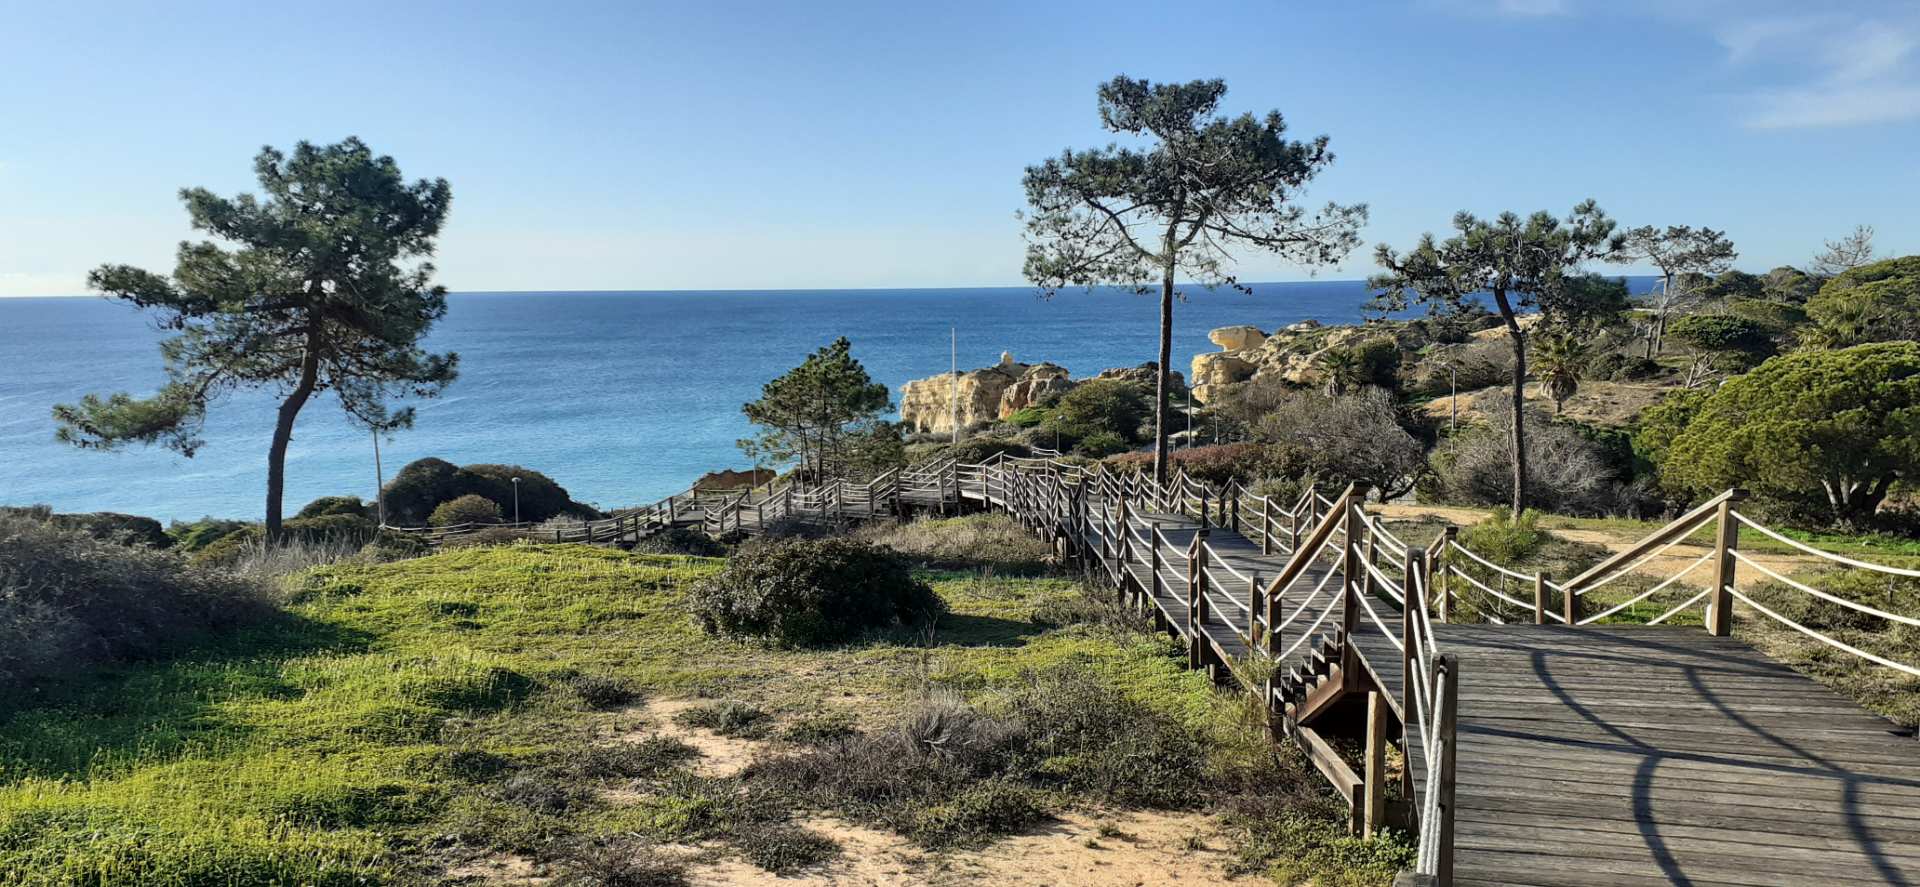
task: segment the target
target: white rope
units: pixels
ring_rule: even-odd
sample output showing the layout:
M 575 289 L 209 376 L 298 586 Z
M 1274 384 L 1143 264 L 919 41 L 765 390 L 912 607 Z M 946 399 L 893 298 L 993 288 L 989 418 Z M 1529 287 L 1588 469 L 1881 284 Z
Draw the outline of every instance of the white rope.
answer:
M 1473 552 L 1456 541 L 1450 543 L 1452 548 L 1466 555 L 1474 561 L 1497 572 L 1507 575 L 1513 578 L 1531 582 L 1534 577 L 1529 574 L 1523 574 L 1495 563 Z
M 1797 623 L 1769 609 L 1743 594 L 1736 588 L 1730 586 L 1726 589 L 1730 594 L 1753 608 L 1777 621 L 1835 648 L 1862 658 L 1920 678 L 1920 669 L 1866 651 L 1825 635 Z
M 1632 563 L 1609 573 L 1606 577 L 1587 584 L 1577 592 L 1576 596 L 1582 595 L 1606 585 L 1636 570 L 1653 559 L 1662 555 L 1674 546 L 1686 541 L 1686 536 L 1683 535 L 1667 542 L 1651 551 Z
M 1654 625 L 1659 624 L 1675 615 L 1688 609 L 1706 597 L 1712 589 L 1705 589 L 1681 604 L 1655 618 L 1648 621 L 1647 625 Z
M 1523 609 L 1530 608 L 1531 604 L 1519 600 L 1497 591 L 1469 575 L 1453 564 L 1448 566 L 1454 575 L 1465 580 L 1482 591 L 1495 598 Z
M 1849 566 L 1900 576 L 1920 578 L 1920 570 L 1900 568 L 1862 561 L 1818 549 L 1778 533 L 1734 511 L 1733 516 L 1742 524 L 1758 531 L 1772 539 L 1806 553 Z
M 1386 590 L 1391 598 L 1397 603 L 1404 605 L 1406 600 L 1404 590 L 1385 572 L 1362 557 L 1360 561 L 1365 571 L 1375 577 Z
M 1663 590 L 1711 559 L 1715 553 L 1710 551 L 1679 572 L 1647 590 L 1603 612 L 1585 618 L 1579 621 L 1578 625 L 1587 625 L 1612 615 L 1642 601 Z
M 1397 649 L 1404 652 L 1405 646 L 1394 634 L 1380 617 L 1369 600 L 1370 596 L 1363 593 L 1360 589 L 1349 584 L 1348 589 L 1360 603 L 1374 623 L 1386 638 Z
M 1800 591 L 1872 616 L 1911 626 L 1920 627 L 1920 619 L 1882 610 L 1833 595 L 1784 576 L 1735 550 L 1730 552 L 1736 559 L 1767 575 L 1774 580 Z
M 1314 637 L 1315 633 L 1333 611 L 1335 607 L 1329 606 L 1322 610 L 1318 618 L 1302 632 L 1300 636 L 1278 657 L 1279 661 L 1284 662 L 1290 659 L 1295 650 L 1308 640 Z M 1339 599 L 1334 595 L 1335 600 Z

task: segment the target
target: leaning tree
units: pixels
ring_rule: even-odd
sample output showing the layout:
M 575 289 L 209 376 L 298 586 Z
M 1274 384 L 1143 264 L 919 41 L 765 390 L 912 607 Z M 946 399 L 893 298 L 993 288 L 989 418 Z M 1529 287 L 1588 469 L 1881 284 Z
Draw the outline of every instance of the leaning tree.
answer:
M 1026 169 L 1026 277 L 1049 296 L 1068 286 L 1120 285 L 1145 295 L 1159 284 L 1160 320 L 1155 411 L 1155 478 L 1167 475 L 1172 314 L 1178 276 L 1186 276 L 1206 288 L 1228 285 L 1246 292 L 1231 270 L 1234 249 L 1271 253 L 1310 268 L 1339 261 L 1358 244 L 1358 230 L 1367 215 L 1364 205 L 1328 205 L 1312 215 L 1294 203 L 1307 183 L 1332 162 L 1325 135 L 1306 141 L 1289 140 L 1279 111 L 1228 118 L 1215 115 L 1226 86 L 1220 79 L 1161 84 L 1119 76 L 1098 88 L 1099 113 L 1105 129 L 1142 140 L 1140 147 L 1116 145 L 1081 151 L 1071 150 Z
M 757 429 L 754 437 L 739 440 L 737 444 L 750 458 L 780 463 L 799 462 L 802 472 L 821 482 L 833 472 L 845 470 L 848 462 L 870 463 L 874 448 L 888 449 L 888 437 L 897 433 L 884 423 L 883 417 L 892 406 L 888 387 L 873 381 L 860 362 L 852 357 L 849 339 L 842 337 L 808 355 L 801 364 L 765 384 L 760 398 L 742 405 L 742 413 Z
M 432 284 L 431 254 L 451 203 L 446 180 L 406 182 L 392 157 L 376 156 L 356 137 L 331 146 L 299 142 L 290 156 L 267 146 L 255 159 L 255 172 L 266 198 L 245 194 L 228 200 L 198 187 L 181 191 L 193 228 L 224 242 L 181 243 L 172 277 L 125 265 L 104 265 L 89 274 L 90 287 L 158 314 L 160 327 L 177 333 L 160 345 L 168 381 L 153 397 L 85 395 L 79 403 L 54 407 L 60 439 L 84 448 L 110 449 L 129 443 L 162 444 L 190 458 L 203 443 L 200 435 L 209 404 L 232 390 L 257 387 L 275 388 L 282 395 L 268 452 L 266 532 L 269 541 L 280 537 L 286 452 L 300 411 L 314 395 L 331 390 L 349 417 L 379 432 L 410 426 L 414 408 L 388 409 L 389 397 L 433 397 L 455 378 L 457 356 L 423 351 L 419 341 L 446 311 L 445 288 Z
M 1729 269 L 1738 252 L 1722 231 L 1688 226 L 1642 226 L 1622 232 L 1623 247 L 1614 258 L 1623 261 L 1644 261 L 1660 271 L 1662 283 L 1660 290 L 1649 297 L 1655 315 L 1648 329 L 1646 357 L 1653 358 L 1660 353 L 1672 313 L 1698 301 L 1702 294 L 1693 282 Z
M 1512 510 L 1517 514 L 1525 508 L 1527 489 L 1524 405 L 1527 370 L 1527 331 L 1519 322 L 1519 309 L 1537 307 L 1543 324 L 1563 327 L 1571 320 L 1596 314 L 1596 300 L 1612 301 L 1616 289 L 1595 285 L 1592 279 L 1577 272 L 1585 262 L 1614 255 L 1622 245 L 1612 233 L 1616 224 L 1590 200 L 1577 205 L 1563 222 L 1543 210 L 1524 219 L 1510 211 L 1488 222 L 1463 211 L 1453 218 L 1456 235 L 1440 243 L 1427 233 L 1403 256 L 1384 243 L 1376 247 L 1376 262 L 1385 270 L 1368 281 L 1378 292 L 1372 307 L 1385 312 L 1404 310 L 1416 301 L 1441 314 L 1474 310 L 1482 294 L 1491 297 L 1503 321 L 1512 345 L 1511 414 Z

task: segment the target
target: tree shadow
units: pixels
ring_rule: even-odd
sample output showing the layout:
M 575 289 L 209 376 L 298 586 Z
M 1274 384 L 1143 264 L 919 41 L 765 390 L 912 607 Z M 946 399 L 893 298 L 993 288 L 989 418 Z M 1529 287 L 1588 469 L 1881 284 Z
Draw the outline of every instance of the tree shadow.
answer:
M 121 663 L 90 667 L 0 692 L 0 769 L 11 781 L 26 777 L 80 778 L 123 769 L 143 761 L 173 757 L 187 750 L 232 744 L 254 728 L 216 713 L 226 703 L 295 698 L 303 691 L 284 674 L 287 660 L 322 653 L 353 653 L 369 649 L 371 634 L 278 610 L 255 624 L 186 639 L 163 655 Z

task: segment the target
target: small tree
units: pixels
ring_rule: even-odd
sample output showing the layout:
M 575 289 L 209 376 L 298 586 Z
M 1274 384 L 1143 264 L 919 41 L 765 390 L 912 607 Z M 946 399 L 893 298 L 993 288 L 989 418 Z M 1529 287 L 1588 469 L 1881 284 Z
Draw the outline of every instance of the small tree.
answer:
M 1744 486 L 1758 495 L 1791 504 L 1822 502 L 1833 519 L 1850 527 L 1873 515 L 1895 481 L 1920 472 L 1920 344 L 1907 341 L 1864 345 L 1837 351 L 1807 351 L 1780 356 L 1729 382 L 1699 400 L 1684 428 L 1664 447 L 1659 468 L 1664 485 L 1702 496 L 1730 487 Z
M 1837 240 L 1826 241 L 1822 252 L 1816 255 L 1810 263 L 1809 268 L 1816 276 L 1833 277 L 1874 262 L 1876 253 L 1873 243 L 1875 232 L 1873 227 L 1859 224 L 1850 234 Z
M 1643 226 L 1623 232 L 1623 245 L 1616 258 L 1623 261 L 1645 261 L 1661 271 L 1662 286 L 1648 297 L 1654 316 L 1648 328 L 1647 357 L 1652 358 L 1660 354 L 1671 313 L 1694 303 L 1700 298 L 1699 292 L 1687 283 L 1703 275 L 1717 274 L 1730 268 L 1738 253 L 1722 231 L 1688 226 Z
M 379 432 L 410 426 L 414 409 L 388 410 L 387 398 L 402 395 L 433 397 L 455 378 L 456 354 L 427 354 L 417 343 L 446 312 L 445 288 L 431 284 L 434 267 L 426 262 L 448 211 L 451 190 L 445 180 L 406 182 L 393 158 L 375 155 L 355 137 L 333 146 L 298 143 L 290 158 L 269 146 L 256 157 L 255 171 L 267 199 L 245 195 L 229 200 L 197 187 L 181 191 L 193 228 L 235 245 L 231 250 L 210 242 L 181 244 L 172 278 L 124 265 L 104 265 L 88 276 L 91 288 L 159 314 L 161 327 L 179 333 L 160 346 L 169 382 L 152 398 L 87 395 L 79 403 L 54 407 L 60 439 L 84 448 L 112 449 L 128 443 L 162 444 L 190 458 L 203 443 L 199 435 L 210 402 L 237 388 L 271 386 L 284 391 L 268 453 L 265 532 L 271 541 L 281 536 L 285 457 L 297 415 L 313 395 L 331 389 L 351 418 Z
M 1306 392 L 1293 392 L 1281 397 L 1260 421 L 1255 433 L 1261 440 L 1284 446 L 1305 470 L 1332 484 L 1354 483 L 1377 492 L 1382 502 L 1408 493 L 1425 468 L 1423 446 L 1398 423 L 1398 408 L 1391 393 L 1377 388 L 1364 388 L 1346 396 L 1329 398 Z
M 1563 411 L 1565 401 L 1577 393 L 1581 373 L 1587 365 L 1590 355 L 1584 343 L 1567 332 L 1560 332 L 1541 339 L 1534 344 L 1534 365 L 1546 391 L 1554 403 L 1554 410 L 1557 415 Z
M 1372 304 L 1377 310 L 1398 311 L 1417 301 L 1443 313 L 1463 310 L 1482 293 L 1491 295 L 1507 329 L 1514 358 L 1511 380 L 1510 452 L 1512 459 L 1512 508 L 1516 514 L 1526 509 L 1528 452 L 1525 442 L 1526 333 L 1517 319 L 1520 308 L 1538 307 L 1544 324 L 1564 323 L 1567 318 L 1591 315 L 1589 302 L 1595 292 L 1576 271 L 1587 260 L 1612 256 L 1622 245 L 1612 234 L 1615 223 L 1590 200 L 1575 207 L 1564 222 L 1543 211 L 1523 219 L 1510 211 L 1489 222 L 1462 211 L 1454 217 L 1456 235 L 1441 243 L 1428 233 L 1403 257 L 1383 243 L 1376 250 L 1376 261 L 1385 271 L 1368 282 L 1381 291 Z
M 844 467 L 848 439 L 863 429 L 871 429 L 891 407 L 888 387 L 873 381 L 859 361 L 851 357 L 849 340 L 842 337 L 805 358 L 800 365 L 764 385 L 761 398 L 743 405 L 743 414 L 760 429 L 756 436 L 737 443 L 751 457 L 778 463 L 798 461 L 815 480 L 826 478 L 832 469 Z
M 1157 84 L 1121 76 L 1098 88 L 1101 122 L 1110 131 L 1153 140 L 1145 150 L 1115 145 L 1084 151 L 1070 150 L 1025 170 L 1027 204 L 1025 276 L 1049 295 L 1069 286 L 1123 285 L 1145 294 L 1156 281 L 1160 291 L 1160 335 L 1155 407 L 1155 478 L 1164 479 L 1167 473 L 1172 314 L 1177 275 L 1185 274 L 1204 286 L 1239 285 L 1229 270 L 1233 247 L 1274 254 L 1308 267 L 1334 263 L 1356 247 L 1366 207 L 1330 204 L 1311 217 L 1293 203 L 1302 188 L 1333 161 L 1325 135 L 1306 142 L 1285 139 L 1286 126 L 1278 111 L 1229 119 L 1214 115 L 1227 87 L 1220 79 L 1176 84 Z
M 1700 314 L 1682 318 L 1674 323 L 1671 331 L 1673 336 L 1721 371 L 1734 373 L 1743 372 L 1774 355 L 1778 349 L 1773 338 L 1774 329 L 1762 322 L 1748 317 L 1728 314 Z
M 1808 339 L 1828 347 L 1844 347 L 1872 342 L 1920 338 L 1920 255 L 1875 262 L 1847 271 L 1826 282 L 1806 306 L 1808 316 L 1815 324 Z

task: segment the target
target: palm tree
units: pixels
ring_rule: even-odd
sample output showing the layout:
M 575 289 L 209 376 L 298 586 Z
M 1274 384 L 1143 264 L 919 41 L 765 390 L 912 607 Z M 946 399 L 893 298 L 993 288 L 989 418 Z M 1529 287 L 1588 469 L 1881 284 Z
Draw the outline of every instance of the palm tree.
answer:
M 1556 415 L 1561 412 L 1565 401 L 1578 391 L 1580 373 L 1588 361 L 1588 345 L 1564 331 L 1537 339 L 1534 343 L 1532 360 L 1535 373 L 1554 402 Z
M 1351 389 L 1364 384 L 1363 367 L 1355 350 L 1347 347 L 1333 347 L 1322 351 L 1315 361 L 1321 374 L 1328 397 L 1339 397 Z

